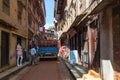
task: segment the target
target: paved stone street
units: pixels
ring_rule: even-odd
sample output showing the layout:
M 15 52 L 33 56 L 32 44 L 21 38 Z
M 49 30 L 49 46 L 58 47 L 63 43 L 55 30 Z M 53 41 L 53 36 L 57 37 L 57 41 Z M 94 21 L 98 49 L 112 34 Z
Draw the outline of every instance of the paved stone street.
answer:
M 42 61 L 37 64 L 39 65 L 33 65 L 29 67 L 24 68 L 24 69 L 17 74 L 9 78 L 9 80 L 75 80 L 73 78 L 64 64 L 60 61 L 55 61 L 51 60 L 53 61 Z

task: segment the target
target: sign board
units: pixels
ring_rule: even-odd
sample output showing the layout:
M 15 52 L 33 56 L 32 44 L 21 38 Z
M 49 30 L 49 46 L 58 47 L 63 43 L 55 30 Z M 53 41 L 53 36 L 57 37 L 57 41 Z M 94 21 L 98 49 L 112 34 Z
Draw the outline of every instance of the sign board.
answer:
M 79 57 L 78 52 L 77 50 L 71 50 L 70 53 L 70 63 L 72 64 L 80 62 L 79 61 L 79 58 L 78 55 Z

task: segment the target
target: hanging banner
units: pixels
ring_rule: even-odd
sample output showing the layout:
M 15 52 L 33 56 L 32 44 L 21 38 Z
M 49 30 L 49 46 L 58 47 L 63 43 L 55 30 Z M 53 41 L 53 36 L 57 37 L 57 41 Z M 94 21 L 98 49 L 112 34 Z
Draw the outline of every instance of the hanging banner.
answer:
M 39 30 L 41 34 L 44 34 L 45 32 L 45 27 L 40 27 Z

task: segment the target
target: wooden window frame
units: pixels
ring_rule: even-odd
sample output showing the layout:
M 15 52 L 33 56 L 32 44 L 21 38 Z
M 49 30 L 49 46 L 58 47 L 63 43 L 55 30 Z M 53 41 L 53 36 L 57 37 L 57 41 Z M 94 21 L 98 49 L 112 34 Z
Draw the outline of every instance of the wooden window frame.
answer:
M 10 15 L 10 0 L 3 0 L 3 12 L 7 14 L 8 15 Z

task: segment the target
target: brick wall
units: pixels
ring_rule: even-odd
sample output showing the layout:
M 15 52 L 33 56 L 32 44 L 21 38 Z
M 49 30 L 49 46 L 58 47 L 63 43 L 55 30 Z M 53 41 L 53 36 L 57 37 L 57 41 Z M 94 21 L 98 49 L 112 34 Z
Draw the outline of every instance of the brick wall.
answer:
M 25 36 L 27 37 L 26 33 L 27 35 L 27 20 L 26 11 L 24 7 L 23 7 L 22 11 L 23 9 L 22 13 L 21 17 L 22 15 L 21 23 L 22 21 L 21 25 L 18 21 L 18 16 L 17 18 L 18 13 L 18 9 L 17 0 L 16 1 L 12 0 L 10 0 L 10 15 L 5 14 L 2 10 L 3 2 L 0 0 L 1 4 L 0 2 L 0 16 L 1 14 L 0 19 L 4 21 L 5 21 L 5 22 L 10 24 L 11 25 L 15 28 L 16 28 L 18 29 L 14 32 L 16 32 L 21 35 L 24 36 Z
M 114 54 L 114 69 L 120 71 L 120 60 L 119 59 L 120 59 L 120 13 L 116 13 L 116 15 L 113 14 L 113 54 Z M 117 12 L 116 10 L 118 10 L 116 8 L 113 9 L 114 12 L 113 13 L 116 11 Z M 115 9 L 116 9 L 116 10 Z

